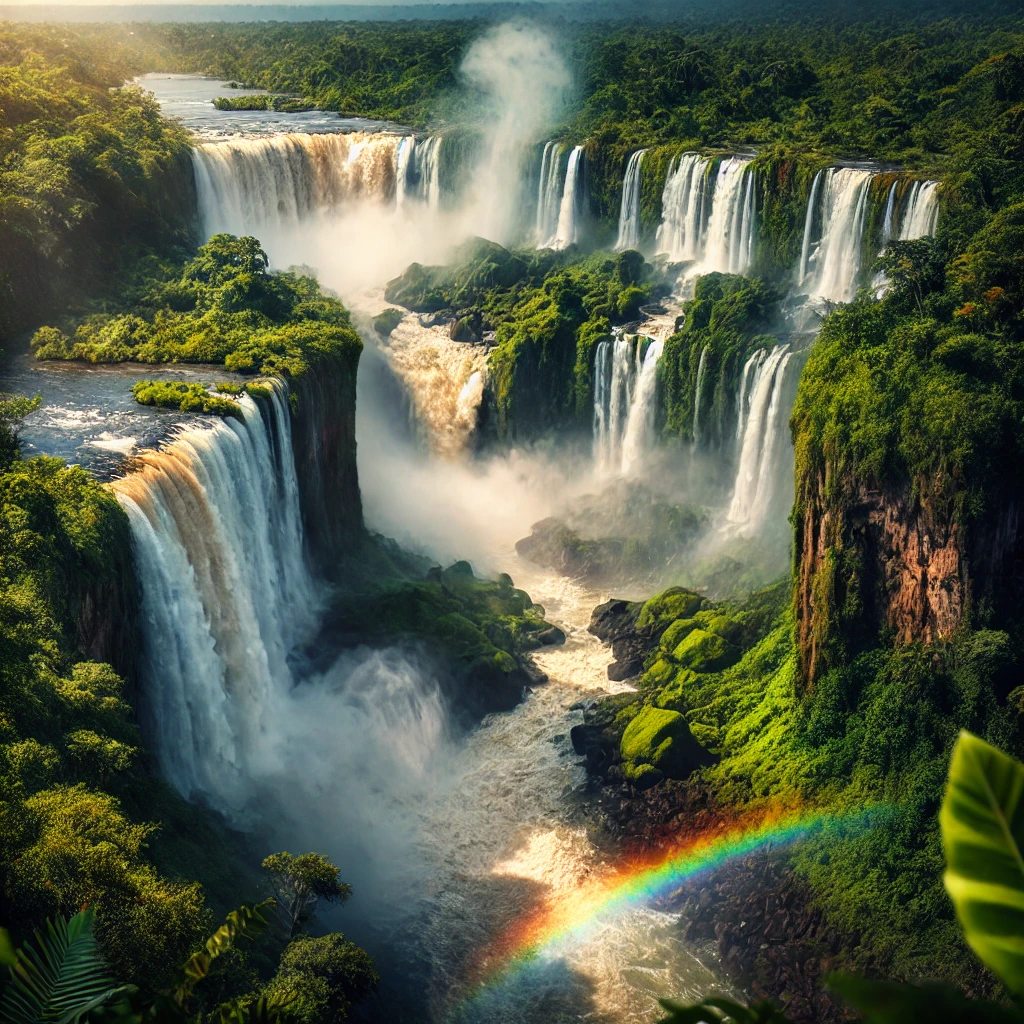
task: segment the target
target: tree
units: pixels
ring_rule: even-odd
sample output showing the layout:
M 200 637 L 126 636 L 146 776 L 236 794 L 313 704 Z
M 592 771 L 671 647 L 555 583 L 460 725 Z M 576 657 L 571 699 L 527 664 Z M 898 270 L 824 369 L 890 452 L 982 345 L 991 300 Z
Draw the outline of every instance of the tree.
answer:
M 320 900 L 330 903 L 343 904 L 352 893 L 351 885 L 340 881 L 340 870 L 321 854 L 312 853 L 294 856 L 286 851 L 269 856 L 264 860 L 263 867 L 270 874 L 275 891 L 278 909 L 290 938 L 296 937 L 313 918 Z
M 922 311 L 924 299 L 928 294 L 942 289 L 944 282 L 944 260 L 942 252 L 930 237 L 910 240 L 895 240 L 889 243 L 877 259 L 876 268 L 882 270 L 891 282 L 894 293 L 909 295 L 915 299 L 918 309 Z
M 290 1007 L 290 1015 L 294 1024 L 319 1024 L 323 1021 L 340 1021 L 347 1018 L 353 1003 L 369 994 L 380 981 L 369 954 L 339 933 L 333 933 L 317 938 L 301 935 L 290 943 L 282 955 L 277 974 L 264 991 L 264 997 L 274 999 L 292 991 L 297 994 Z
M 17 430 L 23 420 L 41 405 L 41 397 L 30 398 L 18 394 L 0 393 L 0 470 L 7 470 L 18 457 L 19 453 Z

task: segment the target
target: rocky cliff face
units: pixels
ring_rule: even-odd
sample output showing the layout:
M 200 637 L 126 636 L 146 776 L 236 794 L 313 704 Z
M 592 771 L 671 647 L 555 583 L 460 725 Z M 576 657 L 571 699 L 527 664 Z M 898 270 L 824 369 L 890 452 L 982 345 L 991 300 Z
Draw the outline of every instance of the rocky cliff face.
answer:
M 898 644 L 919 641 L 929 644 L 950 637 L 962 624 L 975 623 L 1014 602 L 1015 586 L 1007 586 L 1022 555 L 1021 514 L 1017 505 L 994 509 L 968 529 L 964 525 L 963 496 L 948 479 L 920 480 L 903 491 L 853 480 L 834 481 L 828 469 L 798 483 L 796 538 L 796 620 L 804 685 L 812 686 L 829 665 L 888 633 Z
M 330 562 L 342 555 L 363 529 L 362 508 L 357 474 L 355 425 L 356 377 L 359 353 L 355 351 L 323 359 L 291 385 L 298 403 L 293 422 L 293 442 L 306 535 L 313 552 L 328 563 L 318 566 L 330 576 Z

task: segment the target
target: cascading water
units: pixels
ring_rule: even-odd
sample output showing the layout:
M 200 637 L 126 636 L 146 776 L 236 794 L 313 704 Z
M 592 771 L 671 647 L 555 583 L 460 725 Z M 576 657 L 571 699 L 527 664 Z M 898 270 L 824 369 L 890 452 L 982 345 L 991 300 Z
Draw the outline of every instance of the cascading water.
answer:
M 699 359 L 695 385 L 692 432 L 692 441 L 694 448 L 698 448 L 700 441 L 700 417 L 701 403 L 709 346 L 704 346 L 701 351 Z
M 636 372 L 634 353 L 636 340 L 622 336 L 599 343 L 595 357 L 594 416 L 595 462 L 600 472 L 610 473 L 617 471 L 621 466 L 622 442 L 631 406 Z
M 692 153 L 683 153 L 670 166 L 663 192 L 663 215 L 657 238 L 658 248 L 674 262 L 688 262 L 695 264 L 684 273 L 687 279 L 711 272 L 742 273 L 752 262 L 755 236 L 755 179 L 749 169 L 750 159 L 732 157 L 721 160 L 714 175 L 710 174 L 711 161 Z
M 549 240 L 546 247 L 554 249 L 565 249 L 579 241 L 581 215 L 582 211 L 584 178 L 583 174 L 584 158 L 584 146 L 575 146 L 569 155 L 555 233 Z
M 666 253 L 671 262 L 683 262 L 697 259 L 702 250 L 709 194 L 708 173 L 711 161 L 695 153 L 684 153 L 674 158 L 667 175 L 662 197 L 663 217 L 657 236 L 658 250 Z
M 872 172 L 853 168 L 830 168 L 824 172 L 821 205 L 821 238 L 816 250 L 808 259 L 808 266 L 804 271 L 807 292 L 813 300 L 848 302 L 855 297 L 861 266 L 863 241 Z M 817 194 L 812 187 L 812 199 L 807 212 L 807 224 L 814 217 L 813 202 Z
M 417 196 L 432 210 L 438 210 L 440 206 L 441 192 L 440 169 L 440 160 L 443 136 L 438 135 L 427 137 L 417 149 L 414 170 L 418 179 Z
M 899 237 L 903 241 L 934 235 L 937 226 L 939 213 L 938 194 L 938 181 L 915 181 L 910 188 L 906 201 Z
M 560 161 L 563 151 L 563 144 L 553 141 L 549 141 L 544 145 L 538 189 L 535 233 L 537 245 L 542 247 L 557 233 L 561 191 Z
M 266 715 L 282 680 L 291 680 L 286 657 L 312 626 L 320 598 L 304 558 L 298 488 L 291 450 L 290 412 L 283 386 L 275 383 L 263 412 L 246 395 L 238 400 L 245 418 L 184 430 L 169 447 L 139 456 L 140 468 L 114 484 L 115 491 L 130 519 L 142 584 L 146 674 L 146 714 L 163 772 L 186 797 L 210 796 L 226 811 L 239 808 L 254 766 L 249 760 L 256 751 Z
M 245 234 L 277 230 L 354 201 L 388 202 L 396 195 L 396 171 L 402 138 L 393 134 L 350 133 L 309 135 L 287 134 L 255 139 L 239 139 L 196 146 L 192 152 L 198 191 L 200 212 L 207 237 L 218 232 Z
M 737 454 L 742 451 L 746 422 L 749 411 L 751 395 L 748 387 L 753 379 L 755 381 L 767 354 L 765 349 L 758 349 L 747 360 L 742 371 L 740 385 L 737 398 L 737 419 L 736 438 Z
M 752 535 L 767 519 L 771 510 L 776 475 L 775 468 L 779 455 L 777 443 L 784 433 L 779 424 L 785 414 L 782 409 L 782 397 L 787 368 L 792 356 L 789 345 L 783 344 L 775 347 L 767 357 L 757 361 L 753 356 L 744 369 L 744 386 L 748 372 L 752 373 L 749 404 L 744 423 L 738 468 L 727 518 L 730 527 L 743 535 Z M 746 402 L 740 399 L 741 415 Z
M 739 158 L 729 158 L 721 161 L 716 178 L 702 260 L 699 273 L 721 272 L 737 274 L 743 272 L 750 264 L 753 251 L 754 225 L 754 176 L 747 171 L 751 160 Z
M 814 177 L 808 203 L 805 220 L 799 269 L 798 283 L 802 286 L 807 277 L 811 251 L 812 233 L 815 221 L 815 214 L 818 209 L 818 198 L 822 181 L 828 177 L 828 171 L 822 169 Z
M 615 246 L 616 250 L 636 249 L 640 242 L 640 206 L 642 161 L 647 150 L 640 150 L 630 155 L 623 183 L 617 240 Z
M 628 414 L 622 446 L 621 470 L 624 475 L 635 474 L 644 463 L 655 443 L 655 418 L 657 403 L 658 364 L 665 344 L 662 340 L 653 340 L 647 347 L 635 386 L 633 399 Z
M 414 136 L 409 136 L 402 139 L 397 152 L 396 165 L 396 174 L 395 197 L 396 207 L 400 209 L 405 205 L 410 168 L 415 165 L 415 153 L 416 141 Z

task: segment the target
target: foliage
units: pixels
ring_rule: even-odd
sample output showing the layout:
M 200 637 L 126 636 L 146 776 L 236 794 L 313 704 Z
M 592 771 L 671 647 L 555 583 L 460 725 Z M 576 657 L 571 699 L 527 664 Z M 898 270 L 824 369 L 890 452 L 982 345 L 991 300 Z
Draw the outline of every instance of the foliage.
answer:
M 77 1024 L 93 1010 L 117 997 L 121 992 L 109 977 L 93 933 L 94 911 L 87 908 L 68 920 L 61 918 L 47 921 L 45 931 L 36 931 L 34 946 L 28 942 L 17 952 L 14 963 L 10 965 L 10 979 L 0 1000 L 0 1014 L 8 1024 L 43 1024 L 51 1021 L 63 1024 Z
M 163 408 L 178 409 L 183 412 L 195 412 L 243 420 L 241 408 L 237 402 L 210 393 L 204 384 L 173 381 L 140 381 L 133 386 L 132 393 L 138 404 Z
M 664 999 L 658 1001 L 668 1014 L 658 1024 L 721 1024 L 725 1021 L 732 1021 L 738 1024 L 789 1024 L 788 1019 L 768 1000 L 749 1007 L 723 997 L 708 997 L 698 1004 L 686 1006 Z
M 301 935 L 291 941 L 282 954 L 277 973 L 264 990 L 265 995 L 294 991 L 297 995 L 296 1001 L 289 1006 L 288 1018 L 296 1024 L 319 1024 L 325 1020 L 340 1021 L 348 1018 L 353 1005 L 376 988 L 379 978 L 369 955 L 338 932 L 315 938 Z
M 0 139 L 0 337 L 9 333 L 111 284 L 122 266 L 126 248 L 144 243 L 163 248 L 184 242 L 190 229 L 188 196 L 192 189 L 188 137 L 183 129 L 161 118 L 154 99 L 125 83 L 137 73 L 136 58 L 115 34 L 91 38 L 55 26 L 5 26 L 0 32 L 0 109 L 4 110 Z
M 945 886 L 955 905 L 967 942 L 987 965 L 1018 995 L 1024 990 L 1024 956 L 1021 949 L 1024 926 L 1021 895 L 1024 891 L 1024 861 L 1022 857 L 1024 765 L 969 733 L 962 732 L 954 749 L 947 788 L 940 817 L 946 860 Z
M 289 938 L 294 939 L 312 920 L 321 900 L 328 903 L 344 903 L 351 894 L 351 886 L 340 881 L 340 870 L 321 854 L 311 853 L 294 856 L 285 851 L 267 857 L 263 862 L 263 868 L 270 875 L 277 898 L 277 908 L 285 924 Z
M 362 345 L 341 302 L 322 293 L 314 278 L 293 273 L 268 273 L 268 258 L 255 239 L 216 234 L 185 262 L 164 265 L 152 260 L 143 262 L 122 300 L 123 313 L 90 315 L 75 326 L 72 337 L 53 327 L 40 328 L 31 341 L 38 359 L 75 359 L 98 363 L 130 361 L 151 363 L 180 362 L 219 363 L 236 372 L 300 376 L 312 364 L 334 356 L 357 357 Z M 172 400 L 170 390 L 186 388 L 179 402 L 223 415 L 233 413 L 234 403 L 201 394 L 194 385 L 144 383 L 139 390 L 157 405 Z

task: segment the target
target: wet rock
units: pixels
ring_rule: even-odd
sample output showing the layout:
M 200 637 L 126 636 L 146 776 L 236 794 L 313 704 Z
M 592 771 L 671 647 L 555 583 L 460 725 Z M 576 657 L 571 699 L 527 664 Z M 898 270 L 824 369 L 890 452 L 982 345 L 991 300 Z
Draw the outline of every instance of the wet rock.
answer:
M 537 634 L 536 638 L 540 644 L 547 646 L 564 644 L 566 640 L 566 635 L 561 629 L 555 626 L 552 626 Z

